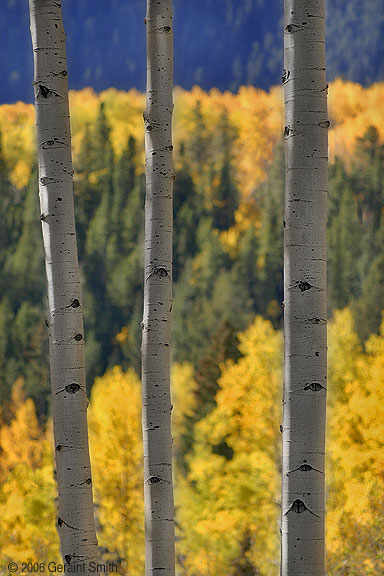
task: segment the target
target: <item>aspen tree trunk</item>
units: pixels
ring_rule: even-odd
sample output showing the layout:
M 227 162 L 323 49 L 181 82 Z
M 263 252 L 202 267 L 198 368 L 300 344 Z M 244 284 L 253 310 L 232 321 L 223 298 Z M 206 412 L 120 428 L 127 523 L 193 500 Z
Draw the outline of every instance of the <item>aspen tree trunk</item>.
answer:
M 65 563 L 73 565 L 97 561 L 97 544 L 93 511 L 92 486 L 88 441 L 87 420 L 87 401 L 85 377 L 84 340 L 81 293 L 75 230 L 73 196 L 73 179 L 65 39 L 60 1 L 51 0 L 29 0 L 32 42 L 34 54 L 34 82 L 41 216 L 46 268 L 49 312 L 49 319 L 45 322 L 49 329 L 50 365 L 56 466 L 59 497 L 58 502 L 58 531 L 60 536 L 61 550 Z
M 144 290 L 144 311 L 142 327 L 142 383 L 143 405 L 144 480 L 145 516 L 145 572 L 147 576 L 171 576 L 175 574 L 174 517 L 172 474 L 171 400 L 170 393 L 170 331 L 172 300 L 172 212 L 173 174 L 172 151 L 173 75 L 172 0 L 147 0 L 146 28 L 147 32 L 147 100 L 144 114 L 145 130 L 146 178 Z
M 325 426 L 327 375 L 326 246 L 328 142 L 327 93 L 325 62 L 325 0 L 285 0 L 285 53 L 283 81 L 284 85 L 285 113 L 286 186 L 284 226 L 284 323 L 285 357 L 283 405 L 282 527 L 282 551 L 281 576 L 325 576 L 325 488 L 324 481 L 325 459 Z

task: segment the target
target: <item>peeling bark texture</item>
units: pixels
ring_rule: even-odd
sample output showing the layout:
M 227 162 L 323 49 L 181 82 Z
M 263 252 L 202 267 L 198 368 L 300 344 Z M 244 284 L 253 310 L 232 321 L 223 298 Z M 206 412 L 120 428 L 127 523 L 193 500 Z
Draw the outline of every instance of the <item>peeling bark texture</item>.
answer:
M 60 2 L 52 0 L 29 0 L 31 31 L 34 56 L 34 86 L 39 174 L 39 189 L 47 281 L 49 318 L 46 322 L 49 332 L 50 364 L 55 451 L 58 491 L 58 516 L 57 523 L 63 559 L 72 566 L 97 560 L 98 555 L 93 510 L 92 485 L 88 441 L 87 418 L 87 402 L 85 372 L 82 303 L 75 230 L 73 195 L 73 179 L 65 39 Z
M 325 576 L 325 487 L 324 483 L 326 394 L 327 382 L 326 265 L 326 247 L 328 144 L 327 89 L 325 63 L 325 0 L 285 0 L 284 43 L 284 71 L 282 79 L 284 85 L 286 172 L 284 229 L 284 328 L 285 354 L 282 435 L 283 439 L 281 576 Z
M 145 527 L 145 576 L 175 576 L 173 484 L 172 486 L 172 452 L 170 374 L 170 338 L 172 298 L 172 199 L 174 178 L 172 156 L 173 68 L 172 0 L 147 0 L 146 28 L 147 34 L 147 100 L 144 114 L 145 130 L 146 179 L 144 285 L 144 310 L 142 326 L 142 369 L 144 469 Z

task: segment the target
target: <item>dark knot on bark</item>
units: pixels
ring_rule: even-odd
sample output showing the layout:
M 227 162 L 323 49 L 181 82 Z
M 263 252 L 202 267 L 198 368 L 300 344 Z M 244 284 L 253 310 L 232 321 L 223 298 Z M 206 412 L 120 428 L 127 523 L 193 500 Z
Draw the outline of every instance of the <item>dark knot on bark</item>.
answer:
M 308 290 L 314 287 L 309 283 L 306 281 L 302 281 L 298 283 L 298 286 L 301 292 L 307 291 Z
M 71 394 L 75 394 L 79 389 L 80 391 L 80 385 L 76 383 L 72 383 L 68 385 L 65 388 L 66 391 Z
M 307 508 L 305 504 L 299 499 L 297 499 L 292 503 L 291 510 L 294 512 L 299 514 L 304 512 Z

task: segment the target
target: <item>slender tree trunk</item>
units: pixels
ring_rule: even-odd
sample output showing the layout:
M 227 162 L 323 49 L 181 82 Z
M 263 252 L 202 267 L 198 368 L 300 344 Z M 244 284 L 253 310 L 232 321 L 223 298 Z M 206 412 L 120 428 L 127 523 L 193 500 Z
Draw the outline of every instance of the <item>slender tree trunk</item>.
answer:
M 326 394 L 327 380 L 326 254 L 328 120 L 327 115 L 327 89 L 325 63 L 325 0 L 285 0 L 285 68 L 283 76 L 285 104 L 286 185 L 284 228 L 284 308 L 285 358 L 283 411 L 282 527 L 282 555 L 281 576 L 323 576 L 325 572 L 325 498 L 324 471 Z
M 97 560 L 97 546 L 93 510 L 92 487 L 87 428 L 87 399 L 85 378 L 84 339 L 81 293 L 75 230 L 73 198 L 73 180 L 65 39 L 60 1 L 50 0 L 30 0 L 30 18 L 35 70 L 34 81 L 41 216 L 46 266 L 49 312 L 49 319 L 45 322 L 49 328 L 50 363 L 56 467 L 59 496 L 58 527 L 62 553 L 65 563 L 73 565 Z
M 146 571 L 147 576 L 175 575 L 174 527 L 174 515 L 172 473 L 172 454 L 170 376 L 170 331 L 172 300 L 172 196 L 174 179 L 172 157 L 173 70 L 172 25 L 172 0 L 147 0 L 146 26 L 147 30 L 147 100 L 144 114 L 145 128 L 146 174 L 144 304 L 142 331 L 143 436 L 144 446 L 144 471 Z

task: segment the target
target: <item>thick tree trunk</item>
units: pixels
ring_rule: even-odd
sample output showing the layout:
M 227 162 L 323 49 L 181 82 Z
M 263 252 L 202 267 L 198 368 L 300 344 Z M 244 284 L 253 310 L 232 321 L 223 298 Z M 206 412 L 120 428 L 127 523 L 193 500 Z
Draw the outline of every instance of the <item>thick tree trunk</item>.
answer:
M 174 179 L 172 157 L 173 69 L 172 27 L 172 0 L 147 0 L 146 26 L 147 30 L 147 100 L 144 114 L 145 128 L 146 177 L 144 310 L 142 329 L 143 436 L 144 448 L 144 490 L 145 500 L 146 576 L 175 575 L 173 486 L 172 481 L 172 454 L 170 376 L 170 331 L 172 300 L 172 196 Z
M 325 21 L 324 0 L 285 0 L 285 68 L 283 76 L 285 105 L 286 186 L 284 228 L 284 299 L 285 369 L 284 374 L 283 419 L 282 522 L 282 576 L 304 575 L 323 576 L 325 572 L 325 499 L 324 472 L 326 392 L 327 384 L 326 251 L 328 131 L 324 25 Z
M 73 179 L 65 39 L 60 2 L 52 0 L 30 0 L 30 18 L 35 70 L 34 81 L 41 216 L 46 266 L 49 313 L 49 319 L 45 322 L 49 328 L 50 363 L 56 467 L 59 496 L 58 528 L 64 562 L 73 565 L 97 561 L 97 546 L 93 510 L 92 487 L 87 428 L 87 399 L 85 377 L 84 340 L 81 293 L 75 230 L 73 198 Z

